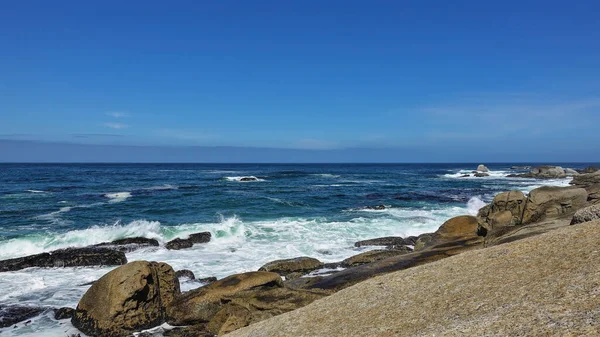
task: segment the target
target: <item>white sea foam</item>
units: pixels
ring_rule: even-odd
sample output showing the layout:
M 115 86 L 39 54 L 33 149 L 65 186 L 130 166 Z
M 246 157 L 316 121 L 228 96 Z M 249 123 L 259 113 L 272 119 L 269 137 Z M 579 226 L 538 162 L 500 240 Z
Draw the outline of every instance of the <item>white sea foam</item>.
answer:
M 259 178 L 258 178 L 254 176 L 233 176 L 229 177 L 225 177 L 225 179 L 229 181 L 242 182 L 257 182 L 255 181 L 261 182 L 266 180 Z
M 340 175 L 325 173 L 321 173 L 323 174 L 312 174 L 313 176 L 317 176 L 325 178 L 339 178 L 340 176 Z
M 482 201 L 480 197 L 473 197 L 468 201 L 467 205 L 467 209 L 469 214 L 475 216 L 482 207 L 486 206 L 486 202 Z
M 163 184 L 165 185 L 161 185 L 149 187 L 147 188 L 143 188 L 143 190 L 156 191 L 174 190 L 178 189 L 178 186 L 176 186 L 169 184 Z
M 491 179 L 506 178 L 510 174 L 515 172 L 501 170 L 497 171 L 491 171 L 485 172 L 490 176 L 482 177 L 475 177 L 472 172 L 475 170 L 467 170 L 463 169 L 456 172 L 442 175 L 442 177 L 448 178 L 471 179 Z M 463 175 L 469 175 L 469 177 L 463 177 Z
M 40 190 L 36 190 L 32 189 L 30 190 L 26 190 L 26 192 L 35 193 L 49 193 L 46 191 Z
M 104 194 L 104 197 L 109 198 L 109 203 L 115 203 L 122 202 L 131 197 L 132 196 L 130 192 L 117 192 L 115 193 L 110 193 Z

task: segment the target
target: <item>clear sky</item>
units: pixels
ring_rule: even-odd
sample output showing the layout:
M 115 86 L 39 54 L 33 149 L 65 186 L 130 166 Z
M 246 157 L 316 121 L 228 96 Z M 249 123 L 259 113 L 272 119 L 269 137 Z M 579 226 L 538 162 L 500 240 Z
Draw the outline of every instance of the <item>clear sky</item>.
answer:
M 91 150 L 104 160 L 126 160 L 110 154 L 118 150 L 129 160 L 168 161 L 170 148 L 181 152 L 180 161 L 197 161 L 197 150 L 218 146 L 225 159 L 232 147 L 279 148 L 277 157 L 270 150 L 252 152 L 256 161 L 411 161 L 565 161 L 598 161 L 600 145 L 600 1 L 228 1 L 21 1 L 5 1 L 0 8 L 0 161 L 87 160 Z M 148 151 L 147 157 L 139 158 L 126 153 L 139 153 L 142 148 Z M 200 161 L 223 160 L 207 154 Z

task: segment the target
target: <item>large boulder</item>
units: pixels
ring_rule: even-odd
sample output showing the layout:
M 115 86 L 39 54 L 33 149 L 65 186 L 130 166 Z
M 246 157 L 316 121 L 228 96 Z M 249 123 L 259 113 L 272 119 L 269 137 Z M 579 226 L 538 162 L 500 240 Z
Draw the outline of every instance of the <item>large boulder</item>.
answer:
M 306 273 L 318 269 L 322 267 L 323 263 L 317 259 L 308 257 L 297 257 L 297 258 L 278 260 L 270 262 L 262 266 L 259 270 L 260 271 L 274 272 L 282 276 L 286 276 L 292 273 Z
M 600 219 L 600 204 L 595 204 L 590 206 L 577 210 L 574 215 L 571 222 L 572 225 Z
M 45 253 L 38 254 L 17 258 L 0 261 L 0 272 L 13 271 L 33 267 L 66 267 L 89 266 L 98 266 L 102 265 L 107 266 L 127 264 L 127 260 L 124 252 L 106 248 L 101 248 L 89 247 L 87 248 L 68 248 Z
M 523 215 L 522 223 L 527 224 L 542 221 L 548 219 L 571 216 L 579 209 L 585 206 L 588 194 L 586 190 L 582 188 L 568 187 L 557 187 L 545 186 L 532 190 L 529 194 Z
M 135 261 L 115 269 L 106 274 L 93 284 L 81 299 L 71 321 L 74 326 L 88 335 L 100 337 L 112 337 L 127 336 L 135 332 L 162 324 L 166 318 L 165 307 L 171 304 L 176 295 L 180 293 L 179 282 L 173 269 L 168 264 L 143 261 Z
M 524 210 L 527 198 L 521 191 L 515 190 L 514 191 L 502 192 L 495 196 L 492 202 L 479 210 L 478 215 L 483 221 L 483 225 L 488 230 L 495 228 L 518 224 L 521 223 Z
M 597 172 L 585 174 L 581 174 L 573 177 L 573 179 L 570 183 L 570 184 L 582 187 L 585 187 L 590 186 L 596 184 L 600 184 L 600 171 L 595 171 Z
M 573 169 L 567 168 L 566 167 L 565 172 L 567 176 L 572 176 L 579 175 L 580 173 Z
M 559 166 L 540 166 L 533 168 L 530 172 L 522 174 L 514 174 L 508 176 L 510 177 L 534 178 L 541 179 L 549 179 L 566 178 L 567 174 L 563 168 Z
M 187 248 L 191 248 L 194 244 L 205 243 L 209 242 L 211 238 L 211 232 L 202 232 L 198 233 L 190 234 L 187 239 L 177 238 L 172 240 L 167 243 L 165 247 L 170 250 L 178 250 Z
M 222 299 L 240 292 L 256 288 L 265 288 L 282 287 L 283 283 L 279 274 L 270 272 L 260 271 L 233 275 L 199 288 L 187 292 L 176 298 L 167 308 L 168 323 L 172 325 L 192 325 L 209 322 L 212 318 L 221 308 L 223 303 Z
M 476 171 L 481 172 L 489 172 L 489 170 L 485 165 L 481 164 L 479 165 L 478 166 Z

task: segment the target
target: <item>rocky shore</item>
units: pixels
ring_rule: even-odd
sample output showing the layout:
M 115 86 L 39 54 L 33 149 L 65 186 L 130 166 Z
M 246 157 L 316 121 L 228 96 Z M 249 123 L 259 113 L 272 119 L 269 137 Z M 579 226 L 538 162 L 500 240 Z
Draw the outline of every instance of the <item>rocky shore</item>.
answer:
M 85 248 L 73 248 L 0 262 L 0 272 L 32 267 L 51 267 L 97 265 L 121 265 L 93 283 L 74 310 L 63 309 L 55 311 L 60 319 L 70 319 L 75 327 L 90 336 L 125 336 L 166 323 L 175 328 L 164 331 L 165 336 L 218 336 L 233 332 L 233 336 L 398 335 L 519 335 L 527 325 L 525 321 L 510 327 L 492 322 L 493 315 L 500 315 L 500 322 L 515 315 L 504 306 L 516 306 L 514 310 L 529 318 L 530 328 L 543 334 L 559 330 L 565 324 L 574 324 L 585 332 L 598 328 L 600 324 L 585 326 L 582 318 L 566 318 L 559 312 L 581 308 L 594 303 L 583 298 L 584 290 L 568 295 L 577 303 L 560 303 L 551 308 L 552 315 L 542 317 L 536 305 L 547 305 L 548 297 L 559 291 L 559 281 L 586 275 L 592 277 L 583 284 L 600 282 L 598 270 L 589 267 L 585 273 L 583 263 L 596 263 L 591 246 L 600 243 L 600 230 L 596 230 L 600 216 L 600 171 L 594 168 L 573 173 L 557 167 L 541 166 L 523 174 L 539 178 L 574 177 L 570 187 L 539 187 L 526 195 L 519 191 L 508 191 L 499 194 L 475 216 L 465 215 L 449 219 L 435 232 L 413 237 L 384 237 L 356 242 L 355 247 L 369 247 L 374 249 L 335 263 L 326 264 L 312 257 L 300 257 L 269 262 L 257 271 L 233 275 L 186 292 L 180 290 L 179 277 L 195 278 L 190 271 L 176 271 L 166 263 L 143 261 L 126 262 L 124 252 L 159 244 L 155 240 L 140 238 L 125 239 Z M 210 241 L 210 233 L 198 233 L 167 242 L 166 249 L 183 249 Z M 10 320 L 0 320 L 9 326 L 39 313 L 42 308 L 0 308 L 15 313 Z M 538 291 L 539 298 L 515 297 L 536 281 L 541 289 L 546 279 L 547 287 Z M 362 326 L 344 325 L 355 310 L 364 314 Z M 548 319 L 553 319 L 558 330 L 547 330 Z M 554 277 L 551 261 L 560 260 Z M 481 164 L 475 173 L 486 174 L 487 168 Z M 576 240 L 585 232 L 586 246 Z M 499 292 L 502 296 L 484 297 Z M 573 257 L 571 261 L 558 256 Z

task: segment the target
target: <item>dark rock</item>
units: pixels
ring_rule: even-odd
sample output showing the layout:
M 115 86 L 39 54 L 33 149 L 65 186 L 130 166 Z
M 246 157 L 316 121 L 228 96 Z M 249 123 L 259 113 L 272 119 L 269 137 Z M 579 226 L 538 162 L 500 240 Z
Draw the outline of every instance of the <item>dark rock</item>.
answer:
M 322 267 L 323 263 L 317 259 L 308 257 L 297 257 L 297 258 L 278 260 L 270 262 L 262 266 L 258 271 L 264 271 L 273 272 L 277 273 L 282 276 L 285 276 L 292 273 L 306 273 L 318 269 Z
M 115 269 L 106 274 L 93 284 L 81 299 L 71 321 L 73 325 L 87 335 L 102 337 L 127 336 L 135 332 L 162 324 L 165 320 L 165 309 L 180 292 L 179 283 L 172 268 L 168 264 L 143 261 L 135 261 Z
M 0 261 L 0 272 L 13 271 L 33 267 L 73 267 L 78 266 L 121 265 L 127 262 L 125 255 L 123 252 L 105 248 L 68 248 L 44 253 L 6 260 Z
M 249 177 L 243 177 L 239 180 L 242 182 L 244 182 L 257 181 L 258 179 L 258 178 L 251 176 Z
M 489 176 L 489 174 L 484 172 L 477 172 L 479 173 L 475 173 L 474 176 L 477 177 L 485 177 Z
M 93 247 L 100 247 L 107 248 L 129 252 L 142 248 L 154 246 L 159 246 L 159 242 L 154 239 L 150 239 L 142 237 L 136 237 L 132 238 L 127 238 L 123 239 L 115 240 L 111 242 L 106 242 L 94 245 Z
M 208 284 L 218 281 L 216 277 L 205 277 L 207 278 L 196 279 L 196 281 Z
M 190 234 L 188 238 L 186 239 L 177 238 L 168 242 L 166 245 L 166 248 L 172 250 L 177 250 L 191 247 L 195 244 L 209 242 L 211 238 L 211 232 L 202 232 L 200 233 Z
M 176 327 L 173 329 L 163 333 L 164 336 L 171 337 L 216 337 L 216 335 L 210 332 L 206 328 L 206 324 L 200 324 L 198 325 L 189 326 L 183 327 Z
M 463 177 L 470 177 L 470 175 L 469 174 L 465 174 L 459 177 L 465 178 Z
M 175 276 L 178 278 L 187 278 L 191 280 L 195 280 L 195 276 L 193 272 L 189 270 L 183 269 L 185 270 L 179 270 L 175 272 Z
M 187 248 L 191 248 L 193 246 L 193 242 L 187 239 L 176 238 L 176 239 L 170 241 L 166 244 L 166 248 L 170 250 L 178 250 Z
M 397 246 L 410 245 L 414 245 L 415 240 L 408 239 L 408 240 L 401 237 L 380 237 L 382 238 L 377 238 L 359 241 L 354 244 L 355 247 L 372 246 Z
M 594 166 L 590 166 L 584 169 L 580 170 L 577 171 L 581 174 L 586 174 L 593 173 L 599 171 L 600 171 L 600 167 Z
M 383 205 L 377 205 L 375 206 L 365 206 L 364 209 L 371 210 L 384 210 L 387 208 Z
M 62 307 L 64 308 L 57 309 L 55 310 L 55 314 L 54 318 L 57 320 L 67 319 L 71 319 L 75 311 L 75 309 L 67 307 Z
M 45 308 L 36 307 L 20 306 L 0 306 L 0 328 L 3 328 L 11 326 L 17 323 L 25 321 L 36 316 L 40 314 L 46 310 Z
M 410 253 L 414 250 L 405 246 L 401 246 L 405 249 L 383 250 L 375 250 L 369 251 L 353 256 L 342 261 L 341 266 L 344 267 L 353 267 L 385 259 L 391 257 Z

